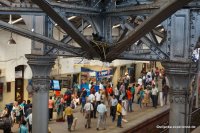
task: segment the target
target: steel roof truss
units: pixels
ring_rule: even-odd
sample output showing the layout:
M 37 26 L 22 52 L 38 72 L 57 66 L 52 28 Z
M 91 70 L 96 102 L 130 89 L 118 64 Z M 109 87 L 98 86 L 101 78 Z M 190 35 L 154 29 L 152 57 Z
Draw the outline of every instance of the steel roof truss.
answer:
M 149 32 L 160 23 L 164 20 L 168 18 L 169 16 L 182 7 L 192 1 L 193 0 L 163 0 L 162 2 L 158 1 L 161 3 L 160 9 L 158 9 L 141 24 L 125 38 L 120 42 L 115 44 L 115 48 L 114 46 L 107 55 L 107 58 L 111 60 L 115 59 L 118 55 L 114 53 L 116 53 L 120 54 L 121 53 L 129 47 L 134 43 L 137 41 L 147 33 Z
M 84 50 L 88 52 L 89 58 L 95 57 L 99 57 L 99 56 L 90 43 L 89 40 L 86 39 L 73 25 L 70 21 L 68 21 L 66 17 L 62 14 L 54 9 L 53 8 L 46 0 L 31 0 L 34 2 L 53 20 L 69 35 L 71 36 L 73 40 L 77 42 L 82 48 Z

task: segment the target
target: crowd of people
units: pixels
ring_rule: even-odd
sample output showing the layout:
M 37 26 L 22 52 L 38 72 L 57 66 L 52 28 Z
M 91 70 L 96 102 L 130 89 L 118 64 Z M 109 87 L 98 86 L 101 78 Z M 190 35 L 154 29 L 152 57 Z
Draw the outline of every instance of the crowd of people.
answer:
M 49 111 L 49 121 L 53 120 L 53 112 L 56 111 L 56 122 L 62 122 L 67 121 L 68 125 L 68 131 L 75 130 L 77 119 L 74 115 L 72 111 L 80 105 L 80 111 L 83 115 L 83 119 L 85 119 L 85 128 L 91 128 L 91 119 L 97 119 L 96 130 L 100 130 L 101 125 L 104 130 L 106 130 L 106 121 L 109 115 L 112 122 L 118 121 L 116 123 L 116 127 L 122 128 L 122 121 L 127 122 L 126 117 L 128 112 L 134 112 L 135 107 L 132 105 L 138 105 L 140 109 L 151 105 L 155 108 L 157 108 L 158 102 L 158 97 L 159 91 L 157 83 L 158 79 L 162 79 L 162 86 L 163 98 L 164 103 L 167 104 L 167 100 L 169 88 L 166 84 L 165 75 L 163 74 L 161 75 L 156 68 L 155 73 L 153 70 L 146 73 L 141 73 L 141 77 L 134 83 L 130 83 L 128 79 L 124 77 L 124 80 L 117 82 L 119 83 L 115 86 L 109 81 L 106 83 L 100 82 L 96 90 L 93 82 L 88 83 L 89 91 L 84 87 L 80 89 L 79 84 L 75 83 L 72 89 L 67 89 L 64 94 L 60 94 L 59 96 L 50 96 L 48 105 Z M 14 102 L 11 110 L 6 107 L 5 108 L 0 117 L 6 117 L 11 116 L 13 121 L 14 122 L 19 124 L 19 131 L 24 133 L 31 132 L 32 126 L 32 105 L 30 101 L 31 100 L 27 100 L 27 104 L 25 100 L 22 103 Z
M 163 99 L 167 105 L 167 100 L 169 88 L 166 84 L 165 76 L 163 73 L 162 75 L 156 70 L 154 71 L 150 71 L 146 73 L 143 73 L 136 83 L 130 83 L 127 79 L 122 81 L 118 83 L 115 88 L 110 81 L 105 84 L 101 82 L 99 84 L 99 88 L 97 91 L 93 82 L 89 82 L 89 92 L 84 88 L 79 89 L 77 82 L 72 89 L 68 89 L 62 96 L 62 94 L 56 98 L 55 103 L 50 96 L 49 103 L 49 120 L 53 119 L 52 118 L 52 114 L 53 108 L 56 108 L 57 114 L 57 121 L 64 121 L 66 118 L 68 125 L 68 130 L 70 131 L 74 124 L 73 122 L 75 117 L 73 114 L 73 109 L 77 107 L 78 104 L 80 104 L 80 111 L 83 115 L 85 120 L 85 128 L 91 128 L 91 119 L 97 119 L 97 124 L 96 129 L 99 130 L 100 128 L 100 124 L 102 124 L 103 129 L 106 129 L 106 120 L 108 117 L 108 111 L 113 123 L 117 120 L 117 124 L 116 122 L 117 127 L 122 128 L 122 121 L 129 122 L 125 118 L 128 112 L 134 112 L 134 101 L 141 109 L 151 105 L 155 108 L 157 108 L 159 91 L 163 91 Z M 158 79 L 162 79 L 162 90 L 159 90 L 157 85 Z
M 32 131 L 32 105 L 30 100 L 25 101 L 24 99 L 19 105 L 18 101 L 14 101 L 14 102 L 10 104 L 5 107 L 1 114 L 1 117 L 11 117 L 13 123 L 15 123 L 19 125 L 19 133 L 27 133 Z

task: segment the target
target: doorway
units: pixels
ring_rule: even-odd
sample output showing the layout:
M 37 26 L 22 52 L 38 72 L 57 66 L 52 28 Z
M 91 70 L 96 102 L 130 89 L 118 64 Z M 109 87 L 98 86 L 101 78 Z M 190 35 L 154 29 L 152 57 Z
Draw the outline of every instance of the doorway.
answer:
M 21 103 L 24 99 L 24 65 L 20 65 L 16 67 L 15 70 L 15 100 L 19 102 L 17 103 Z

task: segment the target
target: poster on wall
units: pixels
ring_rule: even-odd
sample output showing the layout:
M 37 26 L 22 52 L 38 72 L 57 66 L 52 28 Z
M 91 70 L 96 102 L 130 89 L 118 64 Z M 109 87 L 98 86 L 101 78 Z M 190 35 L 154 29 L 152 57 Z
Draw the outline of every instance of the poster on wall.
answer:
M 3 99 L 3 83 L 0 83 L 0 101 L 4 100 Z

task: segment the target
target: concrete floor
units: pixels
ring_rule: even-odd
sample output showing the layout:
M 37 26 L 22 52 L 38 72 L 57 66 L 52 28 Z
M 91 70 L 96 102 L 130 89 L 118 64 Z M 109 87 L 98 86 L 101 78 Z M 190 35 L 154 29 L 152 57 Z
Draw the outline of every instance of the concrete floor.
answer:
M 200 126 L 198 127 L 194 130 L 190 133 L 200 133 Z

